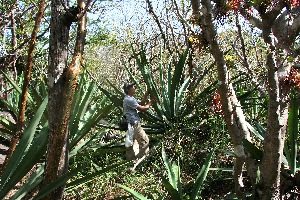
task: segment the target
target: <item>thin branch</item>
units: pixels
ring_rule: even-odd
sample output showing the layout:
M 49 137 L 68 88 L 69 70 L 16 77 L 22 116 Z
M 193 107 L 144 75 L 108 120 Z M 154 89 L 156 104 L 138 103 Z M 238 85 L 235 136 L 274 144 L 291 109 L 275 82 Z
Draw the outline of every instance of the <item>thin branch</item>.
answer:
M 238 35 L 241 42 L 240 41 L 242 48 L 241 46 L 242 54 L 241 56 L 237 50 L 236 51 L 235 45 L 233 45 L 233 49 L 234 49 L 236 53 L 242 61 L 243 65 L 247 70 L 247 73 L 246 73 L 248 77 L 255 85 L 258 89 L 262 97 L 265 97 L 266 95 L 265 91 L 264 90 L 260 85 L 254 76 L 254 75 L 251 69 L 250 68 L 247 58 L 246 50 L 245 45 L 244 39 L 242 33 L 241 26 L 239 21 L 239 17 L 237 13 L 235 16 L 236 22 L 236 26 L 238 30 Z
M 169 52 L 170 55 L 172 55 L 172 52 L 170 48 L 169 41 L 167 39 L 162 27 L 158 17 L 155 13 L 154 11 L 151 3 L 150 0 L 146 0 L 146 2 L 148 5 L 149 9 L 149 13 L 152 14 L 152 15 L 154 19 L 157 24 L 162 36 L 163 40 L 165 44 L 165 46 Z

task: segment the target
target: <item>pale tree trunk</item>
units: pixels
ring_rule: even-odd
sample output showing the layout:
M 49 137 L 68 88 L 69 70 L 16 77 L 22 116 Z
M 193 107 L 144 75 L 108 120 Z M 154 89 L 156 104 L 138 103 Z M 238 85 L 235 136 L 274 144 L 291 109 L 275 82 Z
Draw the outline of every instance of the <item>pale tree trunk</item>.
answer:
M 241 9 L 240 11 L 246 19 L 256 27 L 261 29 L 263 38 L 268 47 L 268 51 L 266 60 L 266 64 L 268 71 L 268 93 L 269 97 L 268 101 L 268 122 L 267 129 L 264 141 L 264 155 L 260 169 L 261 171 L 261 182 L 258 191 L 260 198 L 265 200 L 274 199 L 280 199 L 280 175 L 282 162 L 284 143 L 287 125 L 289 101 L 289 85 L 286 85 L 283 80 L 289 75 L 291 63 L 287 62 L 286 58 L 291 57 L 296 58 L 299 54 L 299 48 L 294 50 L 296 38 L 299 36 L 300 26 L 300 7 L 294 6 L 287 9 L 287 1 L 278 1 L 273 4 L 270 3 L 268 11 L 264 10 L 262 6 L 255 6 L 259 16 L 254 16 L 253 13 L 245 13 L 245 10 Z M 279 58 L 280 52 L 284 53 Z
M 37 13 L 35 25 L 33 30 L 29 44 L 28 54 L 26 66 L 24 73 L 24 80 L 22 89 L 22 93 L 20 97 L 19 104 L 19 113 L 15 132 L 11 140 L 9 149 L 4 162 L 2 166 L 1 167 L 1 175 L 4 168 L 5 168 L 17 145 L 21 136 L 22 128 L 24 124 L 25 119 L 26 103 L 28 96 L 28 89 L 30 81 L 31 71 L 33 66 L 33 62 L 35 44 L 42 17 L 44 12 L 45 2 L 44 0 L 41 0 L 38 13 Z
M 299 33 L 300 23 L 300 18 L 299 16 L 300 8 L 293 9 L 290 13 L 280 11 L 285 8 L 282 4 L 281 9 L 277 9 L 272 12 L 263 15 L 263 26 L 262 28 L 264 41 L 268 44 L 269 50 L 267 57 L 266 65 L 268 69 L 268 82 L 269 86 L 268 91 L 269 96 L 268 119 L 268 124 L 264 142 L 264 155 L 261 166 L 261 179 L 260 198 L 264 200 L 273 199 L 279 199 L 281 195 L 280 192 L 280 176 L 282 161 L 284 144 L 287 127 L 289 102 L 290 86 L 285 84 L 283 80 L 289 75 L 290 69 L 290 64 L 278 57 L 278 52 L 281 51 L 284 53 L 284 58 L 298 56 L 292 48 L 296 38 Z
M 290 69 L 290 65 L 287 61 L 286 57 L 291 57 L 295 58 L 299 56 L 300 48 L 294 50 L 294 44 L 296 39 L 299 35 L 300 27 L 300 7 L 294 6 L 287 10 L 287 1 L 280 0 L 273 3 L 269 2 L 265 5 L 266 2 L 258 2 L 252 7 L 259 12 L 248 12 L 242 5 L 240 11 L 250 23 L 262 30 L 262 35 L 265 42 L 268 46 L 267 60 L 266 65 L 268 69 L 268 93 L 269 97 L 268 108 L 268 124 L 264 144 L 264 156 L 260 167 L 262 180 L 260 186 L 257 191 L 260 199 L 278 199 L 280 196 L 280 173 L 282 161 L 284 141 L 286 132 L 289 102 L 289 86 L 285 84 L 283 80 L 289 75 Z M 223 53 L 220 49 L 216 35 L 216 29 L 213 23 L 213 13 L 211 0 L 202 0 L 202 8 L 200 11 L 200 0 L 191 0 L 193 11 L 196 15 L 202 13 L 203 16 L 196 16 L 197 20 L 200 20 L 200 26 L 210 45 L 210 49 L 217 63 L 219 90 L 223 110 L 226 123 L 234 145 L 236 150 L 235 151 L 237 156 L 235 165 L 234 180 L 236 187 L 236 192 L 240 198 L 242 194 L 242 184 L 238 184 L 242 165 L 245 159 L 245 153 L 243 149 L 242 140 L 243 137 L 248 137 L 249 132 L 245 126 L 245 119 L 231 84 L 229 83 L 230 77 L 224 60 Z M 255 175 L 257 167 L 250 157 L 247 163 L 247 169 L 248 173 L 251 177 L 252 184 L 255 183 Z M 280 52 L 284 52 L 283 56 L 279 57 Z M 238 3 L 243 4 L 243 0 Z
M 236 158 L 234 166 L 234 173 L 233 177 L 235 185 L 235 189 L 236 193 L 239 198 L 246 198 L 243 189 L 244 185 L 242 172 L 245 161 L 249 161 L 247 165 L 249 171 L 256 171 L 256 167 L 252 165 L 252 161 L 249 157 L 245 152 L 243 143 L 243 139 L 246 138 L 250 141 L 250 133 L 246 125 L 246 120 L 241 107 L 240 103 L 237 98 L 233 87 L 230 81 L 230 75 L 228 70 L 224 59 L 224 55 L 218 43 L 216 28 L 213 22 L 212 13 L 212 5 L 210 0 L 202 0 L 202 9 L 199 8 L 200 2 L 196 0 L 191 0 L 193 9 L 195 15 L 202 13 L 201 20 L 202 18 L 202 27 L 206 27 L 203 30 L 206 36 L 209 43 L 211 52 L 216 62 L 218 74 L 218 84 L 219 86 L 218 91 L 220 95 L 221 99 L 222 109 L 224 113 L 224 118 L 230 134 L 234 147 Z M 250 176 L 256 173 L 249 173 Z M 254 180 L 255 176 L 250 178 Z
M 266 133 L 264 140 L 264 155 L 262 160 L 261 169 L 261 187 L 258 193 L 260 195 L 260 199 L 266 200 L 271 199 L 280 199 L 280 173 L 282 158 L 284 142 L 284 134 L 282 138 L 281 131 L 280 106 L 280 90 L 278 74 L 277 70 L 278 66 L 275 57 L 276 51 L 273 43 L 270 37 L 270 33 L 266 34 L 267 30 L 262 29 L 266 32 L 264 33 L 265 42 L 270 45 L 269 49 L 270 53 L 267 55 L 266 65 L 268 69 L 268 86 L 269 84 L 268 93 L 269 98 L 268 107 L 268 121 Z
M 265 200 L 272 199 L 279 199 L 281 195 L 280 192 L 280 177 L 281 167 L 283 155 L 283 151 L 288 119 L 289 97 L 289 93 L 290 89 L 288 85 L 284 85 L 284 82 L 280 79 L 282 78 L 279 74 L 277 61 L 275 52 L 271 51 L 267 56 L 267 60 L 266 65 L 268 68 L 268 81 L 269 87 L 268 92 L 269 96 L 268 115 L 268 124 L 266 133 L 264 141 L 264 154 L 261 166 L 261 178 L 262 176 L 261 186 L 259 194 L 261 194 L 261 199 Z M 290 70 L 290 68 L 287 66 L 285 70 L 287 74 Z
M 267 200 L 273 198 L 275 199 L 280 197 L 280 173 L 283 151 L 285 135 L 285 131 L 281 130 L 282 128 L 286 127 L 287 119 L 282 119 L 281 113 L 280 100 L 279 81 L 277 72 L 276 67 L 274 52 L 270 52 L 267 57 L 268 75 L 268 80 L 269 88 L 268 92 L 269 96 L 268 117 L 268 124 L 266 133 L 264 141 L 264 154 L 261 166 L 262 185 L 261 192 L 261 199 Z
M 67 172 L 68 168 L 69 155 L 68 140 L 68 127 L 70 115 L 70 111 L 76 87 L 77 79 L 80 72 L 85 35 L 86 20 L 85 11 L 85 5 L 84 1 L 78 1 L 78 6 L 75 11 L 76 15 L 72 16 L 68 15 L 75 12 L 69 12 L 64 9 L 68 1 L 52 0 L 51 7 L 52 8 L 49 59 L 48 77 L 49 95 L 48 114 L 49 118 L 48 137 L 48 142 L 45 172 L 42 187 L 52 182 L 62 175 Z M 67 50 L 69 39 L 69 30 L 71 23 L 77 19 L 78 21 L 78 25 L 77 36 L 74 54 L 71 61 L 70 66 L 67 66 Z M 49 200 L 58 199 L 62 199 L 65 183 L 44 198 Z

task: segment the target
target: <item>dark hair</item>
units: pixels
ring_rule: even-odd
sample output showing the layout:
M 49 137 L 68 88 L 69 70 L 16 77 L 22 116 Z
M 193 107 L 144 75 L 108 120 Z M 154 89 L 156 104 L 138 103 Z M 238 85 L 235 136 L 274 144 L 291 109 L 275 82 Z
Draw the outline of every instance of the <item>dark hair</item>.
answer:
M 128 94 L 128 89 L 129 89 L 134 85 L 136 84 L 134 83 L 125 83 L 123 87 L 124 93 L 127 94 Z

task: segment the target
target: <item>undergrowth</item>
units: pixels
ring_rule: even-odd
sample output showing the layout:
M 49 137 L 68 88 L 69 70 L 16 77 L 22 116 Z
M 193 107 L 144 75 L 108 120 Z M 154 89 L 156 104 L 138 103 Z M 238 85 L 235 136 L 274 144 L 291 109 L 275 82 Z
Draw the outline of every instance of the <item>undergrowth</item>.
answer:
M 150 145 L 151 152 L 144 162 L 142 162 L 134 172 L 125 167 L 107 173 L 96 178 L 90 182 L 71 190 L 65 192 L 64 199 L 96 199 L 107 200 L 130 199 L 135 199 L 116 184 L 122 184 L 140 193 L 150 199 L 158 199 L 159 194 L 167 194 L 161 181 L 161 176 L 166 173 L 161 156 L 161 146 L 164 145 L 168 155 L 173 162 L 179 161 L 181 170 L 181 179 L 184 187 L 187 191 L 191 187 L 197 175 L 197 171 L 201 168 L 208 151 L 214 148 L 216 153 L 211 166 L 213 168 L 233 168 L 233 158 L 222 151 L 223 149 L 230 150 L 230 140 L 228 135 L 227 138 L 224 132 L 207 132 L 203 133 L 194 133 L 188 136 L 177 134 L 176 136 L 168 135 L 164 136 L 161 141 L 156 141 L 152 138 Z M 199 199 L 224 199 L 225 195 L 233 191 L 232 173 L 228 172 L 215 171 L 209 171 L 209 172 Z M 123 153 L 117 153 L 97 156 L 93 155 L 94 159 L 103 167 L 110 164 L 125 160 Z M 76 162 L 86 162 L 87 167 L 91 167 L 91 163 L 88 162 L 89 159 L 84 159 Z M 156 142 L 160 142 L 158 146 Z M 79 176 L 85 176 L 82 174 Z

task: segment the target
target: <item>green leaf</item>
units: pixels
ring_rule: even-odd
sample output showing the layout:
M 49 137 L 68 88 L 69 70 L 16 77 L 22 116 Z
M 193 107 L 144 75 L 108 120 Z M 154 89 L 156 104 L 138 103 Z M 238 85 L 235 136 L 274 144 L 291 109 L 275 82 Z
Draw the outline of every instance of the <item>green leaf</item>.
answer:
M 89 86 L 86 92 L 80 97 L 77 98 L 81 98 L 81 102 L 77 101 L 76 102 L 80 103 L 80 107 L 76 106 L 74 107 L 78 107 L 78 110 L 74 111 L 72 111 L 75 116 L 76 116 L 75 119 L 72 118 L 69 124 L 70 133 L 70 137 L 74 136 L 72 134 L 76 132 L 76 130 L 78 130 L 80 121 L 83 117 L 86 111 L 86 110 L 90 103 L 95 90 L 96 89 L 95 85 L 96 84 L 92 82 Z M 75 111 L 76 113 L 76 114 L 74 113 Z
M 84 168 L 77 168 L 63 175 L 51 183 L 42 188 L 38 193 L 38 194 L 32 199 L 37 200 L 42 198 L 63 184 L 65 184 L 69 179 L 73 177 L 78 173 L 86 169 Z M 91 181 L 98 176 L 103 174 L 113 169 L 115 169 L 129 163 L 127 160 L 126 162 L 122 162 L 114 165 L 108 166 L 108 167 L 101 170 L 95 172 L 84 177 L 71 182 L 68 185 L 67 183 L 66 190 L 67 190 L 71 189 L 80 185 Z
M 261 132 L 257 131 L 252 125 L 247 122 L 247 124 L 246 124 L 248 129 L 256 136 L 261 140 L 262 140 L 263 142 L 264 138 L 261 134 Z
M 2 73 L 9 82 L 15 89 L 19 94 L 22 94 L 22 90 L 15 81 L 14 81 L 10 78 L 8 74 L 7 74 L 2 71 L 1 71 Z M 30 105 L 34 105 L 34 103 L 33 99 L 29 93 L 27 91 L 28 98 L 27 100 Z
M 13 188 L 15 184 L 21 180 L 32 168 L 36 163 L 40 162 L 40 161 L 45 154 L 46 152 L 47 145 L 48 127 L 48 123 L 46 123 L 42 130 L 41 130 L 33 140 L 32 144 L 28 150 L 28 151 L 24 156 L 22 160 L 15 170 L 14 174 L 13 175 L 9 180 L 9 182 L 6 187 L 11 188 Z
M 10 200 L 21 199 L 27 195 L 30 191 L 40 184 L 43 178 L 44 166 L 44 164 L 42 164 L 26 181 L 17 191 L 10 199 Z
M 194 85 L 199 85 L 201 81 L 203 81 L 205 77 L 208 73 L 209 72 L 211 71 L 214 66 L 215 68 L 215 63 L 216 65 L 215 60 L 214 62 L 204 69 L 204 71 L 197 80 Z M 209 60 L 210 62 L 210 59 L 206 59 L 208 60 L 205 60 L 194 70 L 193 75 L 195 77 L 200 69 L 203 68 L 205 68 L 203 67 L 207 65 L 206 64 Z
M 171 117 L 170 102 L 170 98 L 168 94 L 169 94 L 168 91 L 168 85 L 165 81 L 163 69 L 162 65 L 164 64 L 160 63 L 160 82 L 161 88 L 162 100 L 164 107 L 166 117 L 170 119 Z
M 190 48 L 187 48 L 184 53 L 179 56 L 179 60 L 175 67 L 175 69 L 172 79 L 172 86 L 171 86 L 173 91 L 177 90 L 180 84 L 181 78 L 184 71 L 184 68 L 186 59 L 189 49 Z M 174 95 L 175 97 L 175 94 Z
M 188 87 L 190 83 L 190 79 L 188 77 L 184 82 L 180 88 L 176 99 L 175 108 L 175 114 L 176 116 L 179 111 L 180 106 L 182 106 L 182 100 Z
M 0 101 L 4 104 L 4 108 L 5 107 L 10 111 L 14 113 L 16 116 L 18 113 L 18 109 L 16 105 L 12 105 L 7 101 L 1 98 L 0 97 Z
M 179 192 L 177 191 L 165 177 L 162 177 L 162 182 L 164 186 L 170 195 L 171 195 L 172 199 L 173 200 L 181 200 Z
M 163 160 L 168 173 L 168 178 L 170 183 L 173 187 L 173 188 L 177 190 L 177 182 L 175 174 L 173 170 L 172 164 L 170 162 L 165 152 L 165 150 L 163 146 L 162 149 L 162 158 Z
M 78 115 L 79 107 L 81 106 L 82 98 L 84 95 L 85 97 L 85 92 L 84 88 L 89 86 L 87 85 L 90 83 L 86 83 L 84 75 L 85 73 L 85 69 L 79 78 L 79 80 L 78 85 L 74 95 L 73 100 L 72 107 L 70 112 L 69 127 L 70 132 L 72 133 L 74 128 L 75 130 L 78 128 L 78 124 L 73 124 L 77 122 L 80 120 L 80 118 Z
M 298 119 L 299 111 L 299 107 L 298 94 L 294 91 L 292 91 L 291 96 L 289 112 L 288 117 L 288 128 L 287 132 L 288 134 L 286 144 L 284 149 L 286 154 L 287 160 L 289 164 L 290 170 L 291 168 L 291 173 L 294 174 L 296 173 L 297 153 L 297 140 L 299 132 L 299 126 L 298 128 L 299 122 L 299 117 Z
M 244 145 L 247 150 L 254 158 L 258 160 L 262 160 L 263 155 L 263 151 L 257 148 L 256 146 L 246 139 L 244 139 L 243 142 Z
M 126 166 L 130 164 L 132 162 L 128 161 L 124 161 L 119 163 L 118 163 L 107 167 L 103 169 L 90 174 L 85 176 L 85 177 L 77 179 L 67 184 L 66 189 L 67 190 L 68 190 L 72 189 L 81 185 L 89 182 L 95 179 L 96 177 L 101 175 L 111 170 Z
M 4 138 L 6 140 L 10 141 L 12 137 L 13 133 L 9 130 L 1 128 L 0 129 L 0 137 Z
M 132 189 L 120 184 L 118 184 L 116 185 L 122 188 L 133 195 L 135 198 L 135 199 L 144 200 L 148 200 L 148 198 L 147 198 L 141 194 L 137 192 Z
M 33 97 L 34 101 L 36 105 L 40 105 L 45 97 L 46 96 L 41 97 L 43 96 L 40 96 L 40 94 L 35 88 L 31 88 L 31 93 Z
M 2 175 L 0 185 L 1 188 L 0 193 L 0 198 L 4 198 L 5 196 L 12 188 L 17 182 L 19 180 L 12 181 L 13 177 L 20 173 L 26 173 L 29 171 L 20 171 L 16 171 L 25 155 L 29 152 L 32 141 L 36 132 L 37 127 L 39 124 L 41 118 L 46 107 L 48 102 L 48 98 L 46 97 L 34 116 L 29 125 L 25 130 L 23 135 L 19 142 L 6 167 Z
M 112 105 L 108 105 L 102 109 L 98 112 L 99 114 L 91 116 L 83 125 L 81 128 L 76 131 L 76 133 L 70 143 L 70 148 L 72 149 L 83 137 L 87 135 L 92 128 L 100 121 L 100 119 L 104 118 L 110 111 L 111 113 Z M 95 104 L 94 106 L 96 107 L 97 105 Z
M 33 199 L 34 200 L 42 199 L 44 197 L 48 194 L 50 193 L 60 186 L 66 183 L 69 179 L 77 174 L 82 169 L 78 168 L 79 169 L 72 170 L 72 171 L 65 174 L 61 176 L 49 184 L 43 187 Z
M 119 96 L 123 98 L 124 96 L 124 92 L 119 90 L 109 79 L 105 79 L 111 88 L 113 88 L 115 92 L 115 95 L 116 93 L 118 97 Z
M 117 96 L 111 93 L 107 90 L 101 87 L 99 89 L 108 97 L 115 106 L 121 110 L 122 110 L 121 108 L 123 104 L 123 101 Z
M 15 124 L 5 118 L 1 116 L 0 117 L 0 124 L 2 125 L 3 129 L 7 130 L 7 133 L 11 133 L 15 132 Z
M 255 122 L 255 126 L 260 135 L 264 138 L 266 133 L 266 129 L 260 124 L 261 123 Z
M 89 138 L 85 139 L 85 140 L 80 142 L 80 144 L 76 145 L 72 151 L 71 150 L 70 157 L 75 156 L 78 152 L 83 150 L 88 147 L 88 144 L 96 137 L 98 136 L 95 134 Z M 102 136 L 107 132 L 104 132 L 99 135 Z
M 207 176 L 208 172 L 210 168 L 211 162 L 212 157 L 214 152 L 212 150 L 207 157 L 204 164 L 201 169 L 197 176 L 196 180 L 195 181 L 193 189 L 191 195 L 191 200 L 195 200 L 198 194 L 199 193 L 200 193 L 203 186 L 203 182 L 204 182 Z
M 179 193 L 181 199 L 183 199 L 183 190 L 182 186 L 181 177 L 180 164 L 178 159 L 178 165 L 177 163 L 175 174 L 176 174 L 177 184 L 178 193 Z

